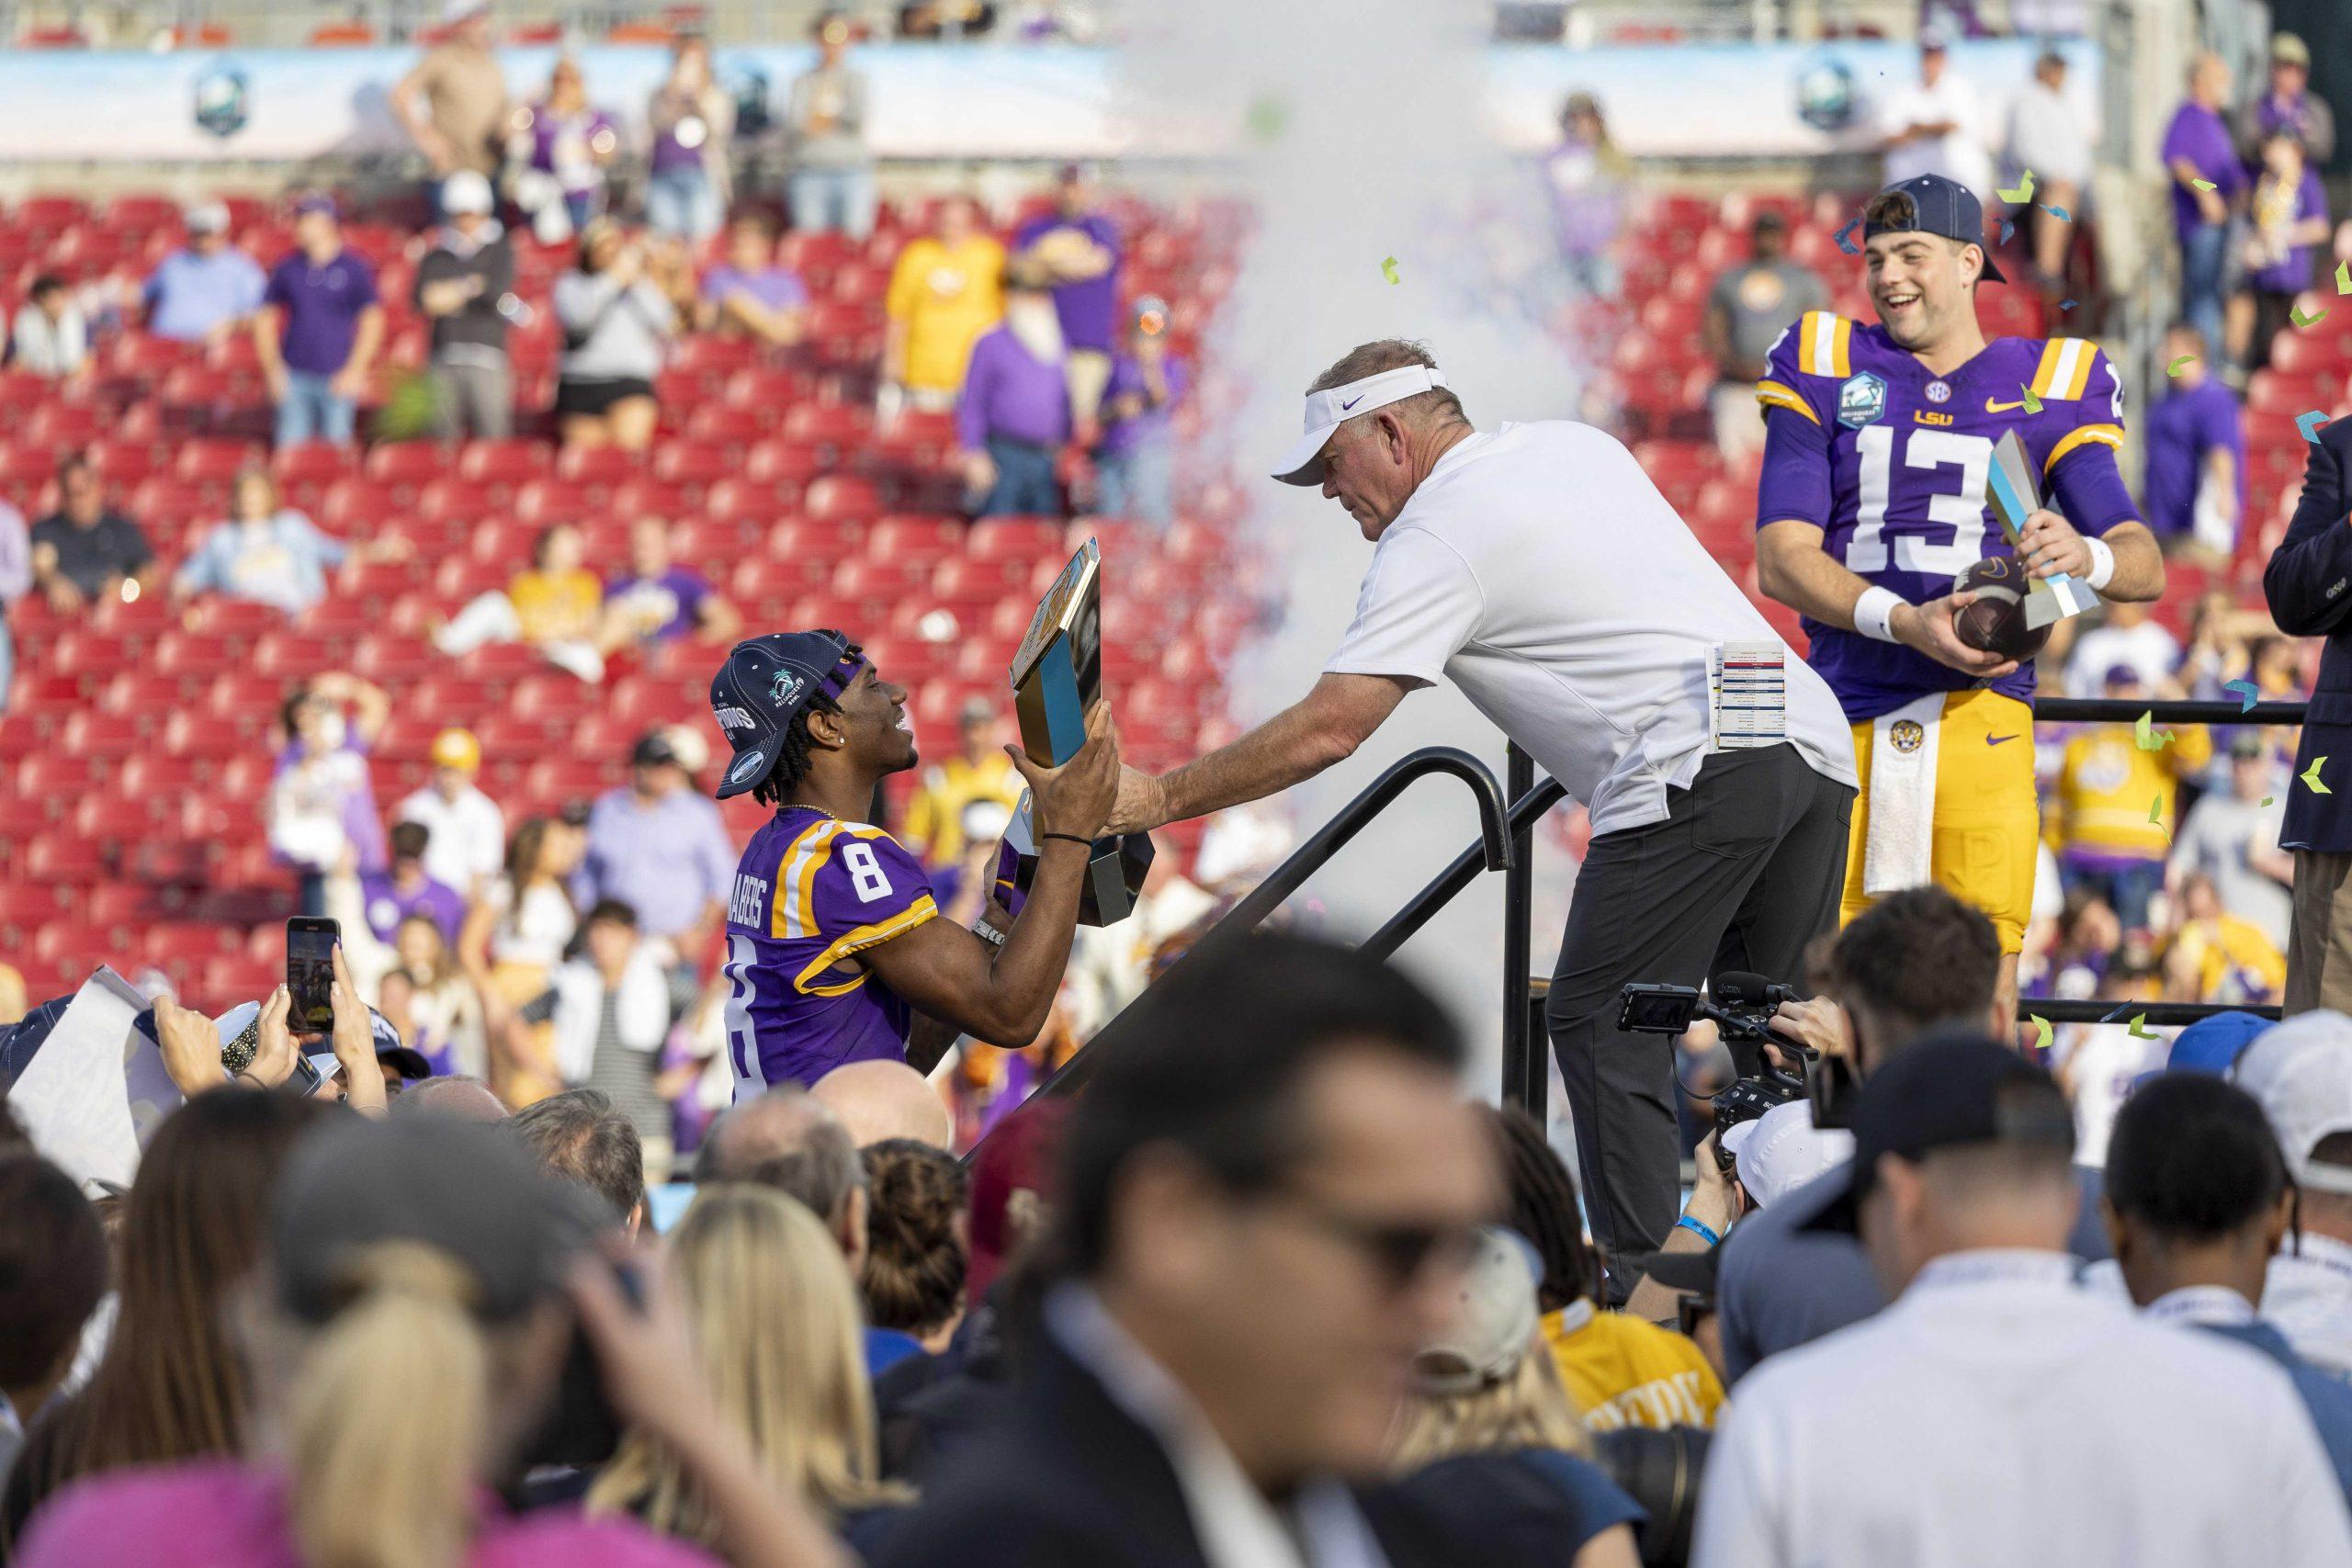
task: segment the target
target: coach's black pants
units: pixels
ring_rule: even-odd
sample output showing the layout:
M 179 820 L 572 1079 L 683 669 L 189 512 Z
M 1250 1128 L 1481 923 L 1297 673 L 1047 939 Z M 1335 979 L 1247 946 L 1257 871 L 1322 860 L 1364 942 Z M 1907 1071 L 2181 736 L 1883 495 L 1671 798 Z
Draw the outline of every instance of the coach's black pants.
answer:
M 1694 986 L 1723 969 L 1744 969 L 1804 987 L 1803 953 L 1814 937 L 1835 928 L 1840 906 L 1854 790 L 1817 773 L 1792 745 L 1711 755 L 1688 790 L 1672 790 L 1667 820 L 1595 837 L 1576 882 L 1561 952 L 1546 1005 L 1548 1029 L 1564 1074 L 1575 1125 L 1589 1226 L 1609 1255 L 1611 1292 L 1622 1300 L 1677 1222 L 1679 1191 L 1672 1039 L 1616 1029 L 1622 987 L 1634 982 Z

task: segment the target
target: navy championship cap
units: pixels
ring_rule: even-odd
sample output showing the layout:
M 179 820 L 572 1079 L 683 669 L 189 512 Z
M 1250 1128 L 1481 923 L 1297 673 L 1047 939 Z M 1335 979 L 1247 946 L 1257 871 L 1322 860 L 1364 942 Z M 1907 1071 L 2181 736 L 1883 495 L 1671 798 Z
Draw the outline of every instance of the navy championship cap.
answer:
M 866 663 L 861 649 L 835 630 L 768 634 L 737 643 L 711 683 L 710 701 L 716 720 L 734 751 L 716 793 L 718 798 L 729 798 L 754 787 L 770 771 L 789 725 L 817 694 L 838 701 Z
M 1915 216 L 1911 223 L 1896 225 L 1865 221 L 1864 240 L 1882 233 L 1916 231 L 1932 234 L 1979 246 L 1985 254 L 1982 278 L 1996 282 L 2007 282 L 1984 236 L 1984 218 L 1979 198 L 1960 183 L 1940 175 L 1924 175 L 1888 186 L 1881 195 L 1899 191 L 1911 197 Z

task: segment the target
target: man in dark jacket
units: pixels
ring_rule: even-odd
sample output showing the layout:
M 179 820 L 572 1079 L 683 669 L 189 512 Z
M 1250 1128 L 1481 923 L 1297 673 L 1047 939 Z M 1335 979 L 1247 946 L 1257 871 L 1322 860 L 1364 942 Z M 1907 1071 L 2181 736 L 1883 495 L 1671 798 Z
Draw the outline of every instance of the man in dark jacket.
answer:
M 1454 1309 L 1475 1226 L 1498 1211 L 1498 1176 L 1457 1088 L 1462 1045 L 1428 996 L 1374 960 L 1316 942 L 1261 936 L 1187 962 L 1138 1002 L 1069 1122 L 1053 1251 L 1057 1276 L 1016 1358 L 1009 1415 L 996 1431 L 949 1454 L 879 1558 L 888 1567 L 951 1562 L 971 1568 L 1073 1562 L 1120 1568 L 1385 1562 L 1390 1567 L 1561 1560 L 1577 1518 L 1565 1492 L 1505 1461 L 1475 1467 L 1435 1496 L 1383 1483 L 1386 1438 L 1417 1349 Z
M 2302 492 L 2289 528 L 2264 571 L 2265 593 L 2275 623 L 2290 636 L 2327 638 L 2295 761 L 2296 782 L 2290 786 L 2281 844 L 2293 853 L 2295 875 L 2283 1011 L 2289 1016 L 2319 1008 L 2352 1012 L 2352 418 L 2324 425 L 2311 445 Z M 2324 795 L 2302 782 L 2316 762 Z
M 444 181 L 441 200 L 447 220 L 434 248 L 420 261 L 415 276 L 415 305 L 432 322 L 431 367 L 435 384 L 435 433 L 450 439 L 468 434 L 483 439 L 504 439 L 512 434 L 514 393 L 508 343 L 511 312 L 518 310 L 514 292 L 514 263 L 511 243 L 493 214 L 494 194 L 487 177 L 461 169 Z

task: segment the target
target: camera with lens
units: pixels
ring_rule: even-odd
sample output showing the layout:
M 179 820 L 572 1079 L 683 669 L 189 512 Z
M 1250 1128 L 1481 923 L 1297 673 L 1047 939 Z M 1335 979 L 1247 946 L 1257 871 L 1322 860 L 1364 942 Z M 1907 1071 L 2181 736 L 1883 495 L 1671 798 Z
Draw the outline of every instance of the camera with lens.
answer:
M 1782 1003 L 1800 999 L 1795 987 L 1752 974 L 1734 971 L 1713 976 L 1705 992 L 1681 986 L 1630 984 L 1623 990 L 1618 1028 L 1623 1032 L 1679 1035 L 1700 1018 L 1713 1021 L 1741 1066 L 1755 1065 L 1713 1098 L 1718 1159 L 1728 1167 L 1729 1156 L 1722 1151 L 1722 1134 L 1782 1104 L 1810 1097 L 1816 1126 L 1843 1126 L 1850 1081 L 1843 1062 L 1824 1063 L 1808 1044 L 1771 1028 L 1772 1016 Z M 1759 1049 L 1768 1042 L 1784 1057 L 1800 1057 L 1804 1067 L 1794 1073 L 1773 1066 Z

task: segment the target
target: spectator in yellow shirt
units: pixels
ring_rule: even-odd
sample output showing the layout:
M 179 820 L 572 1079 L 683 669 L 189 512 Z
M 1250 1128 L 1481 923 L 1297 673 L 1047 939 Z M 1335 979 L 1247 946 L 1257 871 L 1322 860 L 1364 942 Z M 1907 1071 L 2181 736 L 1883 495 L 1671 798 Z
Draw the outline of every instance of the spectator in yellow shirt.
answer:
M 2287 966 L 2284 955 L 2259 924 L 2224 909 L 2213 878 L 2200 872 L 2187 878 L 2181 888 L 2182 923 L 2165 951 L 2165 970 L 2168 999 L 2245 1006 L 2277 1002 L 2283 995 Z
M 1591 1429 L 1598 1433 L 1633 1426 L 1662 1429 L 1681 1426 L 1711 1427 L 1724 1396 L 1720 1379 L 1695 1342 L 1679 1334 L 1600 1304 L 1602 1267 L 1585 1237 L 1574 1178 L 1532 1120 L 1520 1111 L 1487 1111 L 1510 1186 L 1508 1225 L 1532 1242 L 1544 1266 L 1539 1290 L 1542 1332 L 1569 1397 Z
M 998 707 L 987 698 L 973 697 L 959 713 L 959 752 L 922 771 L 919 790 L 909 805 L 900 840 L 930 867 L 945 867 L 960 861 L 967 846 L 963 825 L 966 807 L 979 800 L 998 802 L 1009 811 L 1017 806 L 1023 792 L 1022 779 L 1002 749 L 1001 726 Z
M 2152 727 L 2153 748 L 2142 748 L 2132 724 L 2114 723 L 2090 727 L 2065 745 L 2050 834 L 2069 886 L 2091 887 L 2108 901 L 2127 931 L 2148 928 L 2150 901 L 2164 883 L 2176 813 L 2177 781 L 2201 773 L 2214 755 L 2209 731 L 2202 726 L 2176 727 Z M 2112 700 L 2141 702 L 2147 694 L 2135 670 L 2119 663 L 2105 673 L 2104 694 Z
M 434 633 L 433 641 L 441 651 L 457 657 L 488 642 L 523 642 L 538 649 L 549 661 L 590 682 L 601 681 L 605 665 L 596 645 L 602 615 L 603 586 L 597 576 L 584 568 L 584 544 L 577 527 L 558 523 L 544 529 L 534 542 L 532 568 L 515 575 L 503 593 L 493 591 L 480 595 Z
M 957 196 L 940 204 L 934 234 L 913 239 L 899 254 L 887 294 L 888 331 L 884 353 L 884 382 L 900 389 L 908 405 L 928 412 L 943 412 L 954 406 L 974 342 L 1004 315 L 1002 279 L 1007 259 L 1003 244 L 979 227 L 977 206 L 968 198 Z

